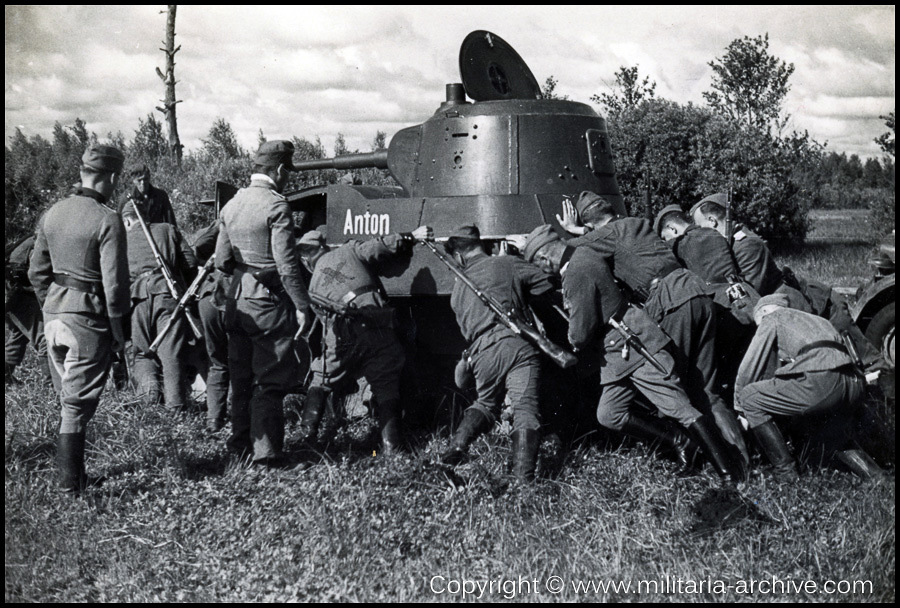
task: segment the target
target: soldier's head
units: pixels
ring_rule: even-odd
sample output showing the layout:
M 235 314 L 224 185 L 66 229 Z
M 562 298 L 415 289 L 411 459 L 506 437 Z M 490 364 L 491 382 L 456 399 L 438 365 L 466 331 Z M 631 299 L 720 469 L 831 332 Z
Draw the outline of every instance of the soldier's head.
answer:
M 121 151 L 112 146 L 97 144 L 92 144 L 87 148 L 82 157 L 81 178 L 81 185 L 97 192 L 103 197 L 110 198 L 119 180 L 120 175 L 123 169 L 125 157 Z
M 759 300 L 754 308 L 754 320 L 757 325 L 761 325 L 765 317 L 774 312 L 783 308 L 790 308 L 790 302 L 787 296 L 779 293 L 775 293 L 761 298 Z
M 566 248 L 565 244 L 549 224 L 545 224 L 532 231 L 529 235 L 522 253 L 525 260 L 536 265 L 545 272 L 556 274 L 560 272 L 562 259 Z
M 609 200 L 601 196 L 589 191 L 583 191 L 575 203 L 575 209 L 583 225 L 596 229 L 601 227 L 616 217 L 617 213 L 615 208 Z
M 150 178 L 151 176 L 149 168 L 145 163 L 139 167 L 133 169 L 129 172 L 135 191 L 142 195 L 146 195 L 150 192 L 151 183 Z
M 683 234 L 691 224 L 691 221 L 678 205 L 669 205 L 661 210 L 654 222 L 654 229 L 658 235 L 667 241 L 675 239 Z
M 474 225 L 466 225 L 458 228 L 450 235 L 443 248 L 459 265 L 464 266 L 467 259 L 473 256 L 485 253 L 478 227 Z
M 328 250 L 324 233 L 319 230 L 313 230 L 306 233 L 296 241 L 296 249 L 301 261 L 308 270 L 312 271 L 318 261 Z
M 689 214 L 694 223 L 698 226 L 712 228 L 724 234 L 725 228 L 725 219 L 726 215 L 725 208 L 727 199 L 727 195 L 723 193 L 717 193 L 703 199 L 694 205 L 692 207 Z
M 262 143 L 254 156 L 254 163 L 253 172 L 266 175 L 274 181 L 278 192 L 282 192 L 288 180 L 290 172 L 295 170 L 292 160 L 294 151 L 293 142 L 285 140 L 275 140 Z

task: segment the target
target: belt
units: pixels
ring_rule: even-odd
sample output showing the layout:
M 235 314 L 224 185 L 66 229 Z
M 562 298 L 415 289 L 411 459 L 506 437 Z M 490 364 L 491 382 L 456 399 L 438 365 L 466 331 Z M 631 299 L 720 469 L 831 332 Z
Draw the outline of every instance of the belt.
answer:
M 795 357 L 795 359 L 817 348 L 833 348 L 845 354 L 849 355 L 849 352 L 844 344 L 833 340 L 818 340 L 820 341 L 815 341 L 804 346 L 799 349 Z
M 104 294 L 104 289 L 101 281 L 87 281 L 75 278 L 68 274 L 54 273 L 53 282 L 60 286 L 102 297 Z
M 371 285 L 363 287 L 348 292 L 339 300 L 344 304 L 349 305 L 357 298 L 363 295 L 376 292 L 381 293 L 381 288 L 376 285 Z

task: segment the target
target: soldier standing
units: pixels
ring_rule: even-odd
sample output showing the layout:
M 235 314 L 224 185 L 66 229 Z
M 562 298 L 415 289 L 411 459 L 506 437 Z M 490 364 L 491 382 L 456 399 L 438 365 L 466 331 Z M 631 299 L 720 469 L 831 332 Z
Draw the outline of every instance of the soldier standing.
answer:
M 188 346 L 184 317 L 179 317 L 154 354 L 150 348 L 157 335 L 166 325 L 177 304 L 132 206 L 123 208 L 122 217 L 127 232 L 128 258 L 133 308 L 131 316 L 131 334 L 134 351 L 133 379 L 146 404 L 154 405 L 164 400 L 166 407 L 174 411 L 185 410 L 187 403 L 187 381 L 185 371 L 186 350 Z M 186 282 L 190 282 L 196 273 L 197 262 L 193 252 L 174 225 L 166 223 L 147 223 L 147 228 L 162 259 L 183 293 Z
M 545 271 L 562 275 L 564 301 L 569 313 L 569 342 L 577 349 L 583 349 L 597 341 L 602 345 L 600 381 L 603 387 L 597 410 L 598 421 L 605 427 L 645 439 L 657 440 L 676 452 L 685 470 L 692 466 L 692 448 L 683 432 L 659 419 L 632 414 L 635 391 L 639 392 L 664 415 L 690 431 L 723 479 L 738 482 L 744 475 L 741 465 L 729 455 L 729 449 L 713 420 L 693 407 L 677 375 L 673 358 L 665 349 L 670 340 L 643 310 L 629 305 L 602 255 L 588 247 L 573 248 L 561 241 L 547 224 L 530 233 L 523 255 Z M 665 374 L 638 353 L 631 354 L 623 336 L 613 324 L 624 324 L 638 336 L 648 354 L 665 369 Z
M 761 298 L 753 311 L 758 329 L 740 367 L 736 383 L 736 408 L 744 413 L 754 436 L 779 477 L 792 479 L 797 477 L 796 462 L 788 449 L 774 416 L 782 418 L 803 418 L 806 429 L 818 427 L 817 445 L 823 458 L 833 454 L 860 477 L 869 478 L 881 475 L 881 470 L 862 450 L 845 446 L 851 438 L 854 416 L 864 392 L 864 379 L 858 372 L 839 335 L 827 321 L 819 317 L 789 308 L 788 298 L 782 294 L 775 294 Z
M 475 380 L 478 398 L 466 411 L 442 459 L 447 464 L 459 464 L 468 446 L 480 433 L 489 431 L 498 418 L 505 396 L 513 406 L 513 473 L 518 481 L 526 483 L 534 480 L 540 436 L 539 389 L 541 363 L 538 351 L 533 345 L 516 335 L 497 319 L 491 311 L 469 287 L 457 280 L 451 296 L 451 305 L 462 333 L 468 344 L 467 353 Z M 554 289 L 549 275 L 514 255 L 490 256 L 485 253 L 477 226 L 463 226 L 454 232 L 444 247 L 477 287 L 505 308 L 517 312 L 521 318 L 526 318 L 526 298 L 545 295 Z
M 229 365 L 232 389 L 232 434 L 228 446 L 242 454 L 252 451 L 254 463 L 272 465 L 281 464 L 284 435 L 283 399 L 289 386 L 293 386 L 297 372 L 293 352 L 293 337 L 298 328 L 304 328 L 309 314 L 309 300 L 295 248 L 294 226 L 290 208 L 281 193 L 292 170 L 293 144 L 289 141 L 267 141 L 260 146 L 254 158 L 254 170 L 249 187 L 240 190 L 222 211 L 220 228 L 216 248 L 216 268 L 233 275 L 229 302 Z
M 36 351 L 42 376 L 53 383 L 54 388 L 59 391 L 59 378 L 54 375 L 54 368 L 49 365 L 41 306 L 27 277 L 31 257 L 34 247 L 35 237 L 31 236 L 18 243 L 7 253 L 5 269 L 5 326 L 6 330 L 5 351 L 5 384 L 19 384 L 20 382 L 14 375 L 15 368 L 22 363 L 28 343 Z
M 317 230 L 307 232 L 299 241 L 299 252 L 304 264 L 312 274 L 309 291 L 319 314 L 324 317 L 323 352 L 311 365 L 313 376 L 302 415 L 301 432 L 304 441 L 313 442 L 330 393 L 362 376 L 366 378 L 373 393 L 383 447 L 388 455 L 403 448 L 400 394 L 400 376 L 405 360 L 404 352 L 395 331 L 395 313 L 387 304 L 387 298 L 376 268 L 394 258 L 401 257 L 408 258 L 416 241 L 434 237 L 430 227 L 421 226 L 411 233 L 392 234 L 365 241 L 351 241 L 331 251 L 326 247 L 324 235 Z
M 80 492 L 88 483 L 84 461 L 86 427 L 95 412 L 109 372 L 112 352 L 121 350 L 124 342 L 122 319 L 129 309 L 128 267 L 125 231 L 120 217 L 105 205 L 118 182 L 125 156 L 114 147 L 94 144 L 82 156 L 81 186 L 74 194 L 58 202 L 45 213 L 39 222 L 29 273 L 29 278 L 43 307 L 47 345 L 52 364 L 61 378 L 62 417 L 57 454 L 61 488 L 68 492 Z
M 164 190 L 157 188 L 151 184 L 151 174 L 148 165 L 143 165 L 130 172 L 133 187 L 130 196 L 119 204 L 117 211 L 121 216 L 126 207 L 137 204 L 142 215 L 147 223 L 166 223 L 176 226 L 176 218 L 168 195 Z

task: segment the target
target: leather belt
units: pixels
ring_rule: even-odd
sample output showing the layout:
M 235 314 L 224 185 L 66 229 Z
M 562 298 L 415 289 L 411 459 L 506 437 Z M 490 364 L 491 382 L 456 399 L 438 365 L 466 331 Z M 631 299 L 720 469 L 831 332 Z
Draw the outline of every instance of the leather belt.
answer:
M 349 291 L 341 298 L 341 302 L 347 305 L 351 304 L 354 300 L 363 295 L 376 292 L 381 293 L 381 288 L 375 285 L 371 285 Z
M 53 278 L 54 283 L 60 286 L 102 297 L 104 296 L 104 289 L 101 281 L 87 281 L 75 278 L 68 274 L 54 273 Z
M 845 354 L 850 355 L 846 347 L 843 343 L 831 340 L 818 340 L 820 341 L 815 341 L 804 346 L 799 349 L 795 357 L 795 359 L 817 348 L 833 348 Z

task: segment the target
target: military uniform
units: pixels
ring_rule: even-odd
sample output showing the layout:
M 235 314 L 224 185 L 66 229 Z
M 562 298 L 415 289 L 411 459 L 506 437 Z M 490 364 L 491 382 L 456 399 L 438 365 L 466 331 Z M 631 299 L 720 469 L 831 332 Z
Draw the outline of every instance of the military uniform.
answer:
M 119 203 L 117 210 L 121 217 L 127 208 L 133 206 L 136 201 L 141 214 L 146 223 L 167 223 L 177 227 L 176 217 L 168 195 L 165 191 L 154 186 L 150 186 L 146 195 L 134 189 L 130 197 Z
M 266 462 L 282 457 L 284 430 L 283 400 L 287 389 L 295 384 L 298 371 L 293 353 L 293 335 L 297 332 L 296 311 L 309 313 L 309 300 L 296 251 L 291 212 L 285 198 L 276 191 L 277 184 L 265 175 L 253 174 L 249 187 L 240 190 L 221 212 L 221 224 L 216 247 L 216 268 L 233 275 L 228 307 L 229 345 L 229 363 L 232 391 L 232 448 L 239 451 L 253 449 L 255 461 Z M 268 142 L 260 148 L 257 157 L 269 147 L 291 142 Z
M 61 381 L 61 420 L 58 453 L 61 486 L 67 491 L 79 491 L 87 481 L 84 467 L 84 442 L 86 426 L 96 411 L 109 371 L 114 342 L 111 322 L 118 322 L 129 310 L 128 268 L 125 231 L 120 217 L 104 205 L 106 197 L 91 189 L 79 188 L 75 193 L 52 206 L 40 219 L 28 276 L 38 299 L 42 302 L 48 353 Z M 82 159 L 84 165 L 94 170 L 115 173 L 121 171 L 125 157 L 115 148 L 97 145 L 89 147 Z
M 33 236 L 26 239 L 13 249 L 6 261 L 5 329 L 6 327 L 5 354 L 6 381 L 16 381 L 12 375 L 14 368 L 21 364 L 24 358 L 27 345 L 31 344 L 37 354 L 42 373 L 53 382 L 55 390 L 59 390 L 59 378 L 54 372 L 54 368 L 49 365 L 41 306 L 28 279 L 27 275 L 35 240 Z
M 310 292 L 340 306 L 355 309 L 354 315 L 344 317 L 326 313 L 321 307 L 316 312 L 324 317 L 323 352 L 311 364 L 312 377 L 311 388 L 324 388 L 339 395 L 347 384 L 364 375 L 376 401 L 376 409 L 383 436 L 388 425 L 399 425 L 401 414 L 399 384 L 405 356 L 395 330 L 394 312 L 387 304 L 385 292 L 377 273 L 377 267 L 399 256 L 409 256 L 415 240 L 410 235 L 392 234 L 363 242 L 351 241 L 326 253 L 316 263 L 310 281 Z M 399 440 L 399 426 L 386 431 Z
M 185 408 L 187 396 L 185 365 L 187 343 L 184 316 L 179 317 L 160 344 L 156 353 L 150 352 L 150 346 L 160 332 L 167 324 L 177 304 L 164 277 L 142 228 L 135 218 L 127 233 L 129 271 L 131 282 L 131 296 L 133 307 L 131 318 L 131 333 L 134 350 L 133 378 L 138 390 L 150 404 L 160 403 L 162 397 L 160 385 L 164 388 L 165 403 L 168 408 L 178 410 Z M 184 291 L 184 282 L 191 280 L 196 272 L 196 259 L 193 252 L 173 225 L 165 223 L 149 223 L 148 228 L 163 261 L 176 279 L 180 292 Z M 126 208 L 125 217 L 134 212 Z

